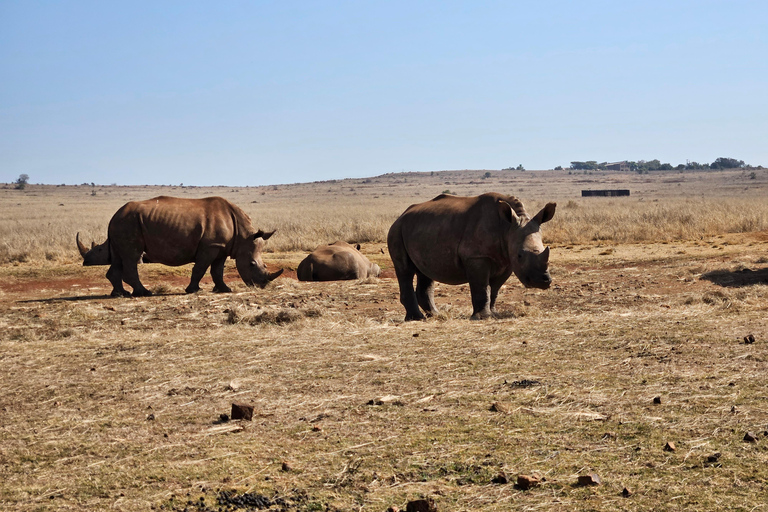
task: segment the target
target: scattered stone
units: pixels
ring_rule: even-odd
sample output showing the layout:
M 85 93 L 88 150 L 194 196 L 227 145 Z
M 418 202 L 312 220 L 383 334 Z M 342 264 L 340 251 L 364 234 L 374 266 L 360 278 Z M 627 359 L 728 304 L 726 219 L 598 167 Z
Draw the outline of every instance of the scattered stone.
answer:
M 752 344 L 755 342 L 755 338 L 753 334 L 750 334 L 746 336 L 745 335 L 744 340 L 745 344 Z
M 504 472 L 500 472 L 497 476 L 492 479 L 491 482 L 495 484 L 507 484 L 509 481 L 507 476 Z
M 242 420 L 252 421 L 254 407 L 250 405 L 244 404 L 232 403 L 231 416 L 231 420 L 244 419 Z
M 730 412 L 733 414 L 736 414 L 737 412 L 737 410 L 734 404 L 731 408 Z
M 413 333 L 412 337 L 419 337 L 419 333 Z
M 663 449 L 665 451 L 670 452 L 674 452 L 676 449 L 674 442 L 670 441 L 668 441 L 665 445 Z
M 313 425 L 312 430 L 314 432 L 322 432 L 322 428 L 318 425 Z
M 432 499 L 421 499 L 408 502 L 406 508 L 406 512 L 437 512 L 437 509 Z
M 757 441 L 757 436 L 752 432 L 747 432 L 744 437 L 743 440 L 747 442 L 753 443 Z
M 601 480 L 599 476 L 595 473 L 584 475 L 579 475 L 578 477 L 577 484 L 580 486 L 596 486 L 601 484 Z
M 289 472 L 293 470 L 292 466 L 290 466 L 288 462 L 282 462 L 281 469 L 284 472 Z
M 493 402 L 489 409 L 492 412 L 497 412 L 507 414 L 509 413 L 508 408 L 498 402 Z
M 627 498 L 631 496 L 633 494 L 628 488 L 624 487 L 621 494 L 622 494 L 622 497 Z
M 540 486 L 541 480 L 538 476 L 534 475 L 528 475 L 520 474 L 517 478 L 517 486 L 523 490 L 527 490 L 533 487 Z
M 402 397 L 395 395 L 386 395 L 384 396 L 375 398 L 368 401 L 366 405 L 374 405 L 378 406 L 385 405 L 395 405 L 400 406 L 404 405 L 400 398 Z
M 657 405 L 661 404 L 661 397 L 659 396 L 653 398 L 653 404 Z
M 147 415 L 147 421 L 154 421 L 155 419 L 155 415 L 153 413 L 149 413 L 151 414 Z
M 230 421 L 230 417 L 228 414 L 224 413 L 223 413 L 219 415 L 219 422 L 224 423 L 228 422 Z

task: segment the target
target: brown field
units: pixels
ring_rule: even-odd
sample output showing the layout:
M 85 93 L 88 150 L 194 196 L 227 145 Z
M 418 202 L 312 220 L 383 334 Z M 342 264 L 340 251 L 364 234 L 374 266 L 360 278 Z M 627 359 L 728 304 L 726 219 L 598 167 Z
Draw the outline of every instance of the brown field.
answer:
M 764 510 L 768 483 L 768 170 L 757 170 L 754 180 L 744 171 L 639 174 L 491 171 L 392 174 L 373 178 L 251 188 L 32 186 L 23 191 L 0 187 L 0 510 L 256 510 L 257 495 L 271 499 L 271 510 L 310 511 L 384 510 L 420 498 L 432 498 L 439 511 L 568 510 Z M 518 195 L 533 213 L 550 199 L 559 202 L 556 217 L 544 227 L 555 285 L 547 291 L 525 290 L 513 276 L 499 294 L 499 318 L 472 323 L 468 287 L 437 285 L 436 300 L 442 314 L 425 322 L 406 322 L 384 242 L 389 225 L 409 204 L 426 200 L 446 190 L 463 195 L 492 190 Z M 220 194 L 246 209 L 258 228 L 279 230 L 268 243 L 267 265 L 289 270 L 264 290 L 245 288 L 228 262 L 226 277 L 233 294 L 183 294 L 191 269 L 141 265 L 142 282 L 158 295 L 139 299 L 111 299 L 104 267 L 82 267 L 73 239 L 78 230 L 86 240 L 104 241 L 109 216 L 124 202 L 162 194 L 192 197 Z M 299 283 L 293 271 L 309 249 L 339 239 L 363 243 L 363 251 L 384 270 L 383 278 L 333 283 Z M 254 405 L 253 421 L 220 421 L 233 402 Z M 630 188 L 629 198 L 580 198 L 580 189 Z M 526 491 L 514 485 L 518 474 L 539 475 L 542 484 Z M 579 475 L 599 474 L 601 485 L 576 486 Z

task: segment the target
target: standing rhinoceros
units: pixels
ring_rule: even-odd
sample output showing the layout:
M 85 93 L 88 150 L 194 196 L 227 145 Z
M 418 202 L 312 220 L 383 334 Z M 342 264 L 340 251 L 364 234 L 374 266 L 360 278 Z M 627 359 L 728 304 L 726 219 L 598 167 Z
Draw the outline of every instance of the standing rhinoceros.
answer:
M 300 281 L 319 281 L 352 280 L 380 276 L 380 267 L 372 262 L 360 252 L 360 245 L 353 246 L 343 241 L 338 241 L 331 244 L 320 246 L 304 259 L 300 263 L 297 269 L 297 276 Z
M 496 193 L 486 193 L 476 197 L 438 196 L 430 201 L 410 206 L 392 225 L 388 234 L 388 245 L 400 288 L 400 300 L 406 310 L 405 321 L 424 319 L 419 307 L 429 316 L 436 312 L 433 295 L 434 281 L 450 284 L 469 283 L 473 307 L 472 319 L 486 318 L 492 315 L 499 289 L 513 272 L 526 287 L 546 289 L 552 284 L 548 270 L 549 248 L 544 249 L 539 226 L 553 218 L 557 204 L 551 202 L 532 218 L 528 216 L 523 205 L 517 198 Z M 414 274 L 418 277 L 415 293 L 413 286 Z
M 173 266 L 178 266 L 194 262 L 190 284 L 185 290 L 189 293 L 198 291 L 201 278 L 210 266 L 215 292 L 231 292 L 223 279 L 224 264 L 227 257 L 234 258 L 240 276 L 246 284 L 264 286 L 284 271 L 269 273 L 261 258 L 264 243 L 274 232 L 255 231 L 249 217 L 239 207 L 220 197 L 197 199 L 186 199 L 161 196 L 152 199 L 127 203 L 116 212 L 109 223 L 108 236 L 111 264 L 106 276 L 113 285 L 112 296 L 128 295 L 122 284 L 123 280 L 132 287 L 134 296 L 152 295 L 140 282 L 137 265 L 145 253 L 147 261 Z

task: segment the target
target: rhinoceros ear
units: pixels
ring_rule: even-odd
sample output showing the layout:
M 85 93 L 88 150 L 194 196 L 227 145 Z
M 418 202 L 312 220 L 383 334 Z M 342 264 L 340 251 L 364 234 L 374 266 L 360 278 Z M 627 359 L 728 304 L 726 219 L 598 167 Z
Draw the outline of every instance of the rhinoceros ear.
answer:
M 500 200 L 496 203 L 501 217 L 503 219 L 509 223 L 518 227 L 520 220 L 511 205 L 505 201 Z
M 555 213 L 556 203 L 548 203 L 543 209 L 536 214 L 532 220 L 537 222 L 540 224 L 544 223 L 552 219 Z
M 261 239 L 266 240 L 270 238 L 276 231 L 275 229 L 271 232 L 266 233 L 260 229 L 257 233 L 254 234 L 254 239 L 259 238 L 263 238 Z

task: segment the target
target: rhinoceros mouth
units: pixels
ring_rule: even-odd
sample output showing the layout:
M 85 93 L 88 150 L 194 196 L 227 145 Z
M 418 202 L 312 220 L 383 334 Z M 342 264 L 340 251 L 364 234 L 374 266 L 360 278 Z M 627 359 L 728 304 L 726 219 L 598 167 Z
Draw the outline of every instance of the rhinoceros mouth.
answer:
M 538 279 L 531 279 L 529 278 L 522 280 L 523 283 L 526 288 L 547 289 L 551 287 L 552 281 L 551 277 L 547 274 Z

